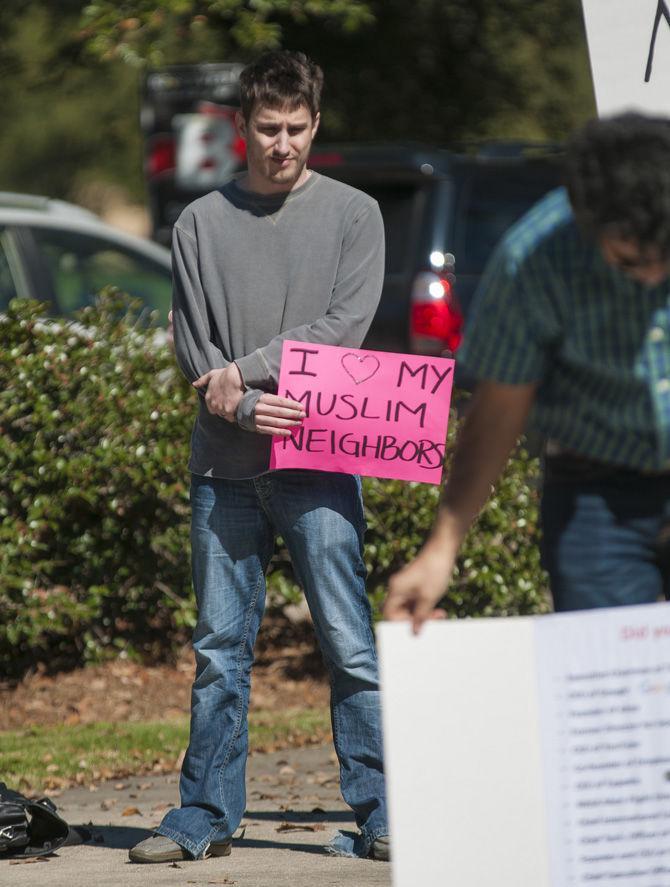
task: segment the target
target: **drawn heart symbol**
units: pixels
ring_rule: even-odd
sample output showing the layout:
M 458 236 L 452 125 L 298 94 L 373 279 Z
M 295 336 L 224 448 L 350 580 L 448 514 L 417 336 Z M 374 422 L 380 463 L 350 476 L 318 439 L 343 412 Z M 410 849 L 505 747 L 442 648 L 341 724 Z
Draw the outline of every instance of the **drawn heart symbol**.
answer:
M 352 353 L 348 353 L 341 358 L 341 363 L 345 371 L 350 377 L 356 385 L 360 384 L 375 375 L 380 365 L 379 359 L 371 355 L 360 357 Z

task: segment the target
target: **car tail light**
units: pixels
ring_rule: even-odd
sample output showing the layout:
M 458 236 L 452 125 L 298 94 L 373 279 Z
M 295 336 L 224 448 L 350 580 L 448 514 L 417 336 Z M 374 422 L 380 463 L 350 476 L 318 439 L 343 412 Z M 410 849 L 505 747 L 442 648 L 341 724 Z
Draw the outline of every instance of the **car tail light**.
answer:
M 171 136 L 157 136 L 151 143 L 146 162 L 146 175 L 151 178 L 159 175 L 165 172 L 174 171 L 176 162 L 176 150 L 175 139 Z
M 446 349 L 454 353 L 461 343 L 462 335 L 463 317 L 453 290 L 452 284 L 448 277 L 432 272 L 424 272 L 416 275 L 411 296 L 410 321 L 410 345 L 413 351 L 420 353 L 439 354 Z

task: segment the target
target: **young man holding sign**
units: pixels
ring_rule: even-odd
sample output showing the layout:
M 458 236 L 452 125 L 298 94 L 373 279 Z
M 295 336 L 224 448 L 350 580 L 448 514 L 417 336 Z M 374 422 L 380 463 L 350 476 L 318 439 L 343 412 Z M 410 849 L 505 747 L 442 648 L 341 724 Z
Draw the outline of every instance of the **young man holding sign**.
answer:
M 192 559 L 199 620 L 194 635 L 196 674 L 192 695 L 191 736 L 180 780 L 181 807 L 168 813 L 154 835 L 129 852 L 133 862 L 161 862 L 226 854 L 245 809 L 246 721 L 254 643 L 264 609 L 265 574 L 277 532 L 284 538 L 313 616 L 315 629 L 331 678 L 333 734 L 341 769 L 341 791 L 354 812 L 361 834 L 354 846 L 340 850 L 388 859 L 388 832 L 382 756 L 377 667 L 362 556 L 364 521 L 359 479 L 350 475 L 321 472 L 269 471 L 271 436 L 287 436 L 305 415 L 301 403 L 276 396 L 280 359 L 284 339 L 359 347 L 370 324 L 381 293 L 384 261 L 383 225 L 377 204 L 365 194 L 309 171 L 305 162 L 318 127 L 322 72 L 301 53 L 278 52 L 265 55 L 242 72 L 239 128 L 247 143 L 248 171 L 243 176 L 188 206 L 175 225 L 173 240 L 175 349 L 180 367 L 202 396 L 191 442 Z
M 436 526 L 418 558 L 392 578 L 385 613 L 388 619 L 411 619 L 417 630 L 446 590 L 462 539 L 489 495 L 532 410 L 535 425 L 548 439 L 542 507 L 544 558 L 557 611 L 653 602 L 670 589 L 670 121 L 629 114 L 590 123 L 573 139 L 568 151 L 568 193 L 561 189 L 545 198 L 506 235 L 491 261 L 480 286 L 460 357 L 481 381 L 461 431 Z

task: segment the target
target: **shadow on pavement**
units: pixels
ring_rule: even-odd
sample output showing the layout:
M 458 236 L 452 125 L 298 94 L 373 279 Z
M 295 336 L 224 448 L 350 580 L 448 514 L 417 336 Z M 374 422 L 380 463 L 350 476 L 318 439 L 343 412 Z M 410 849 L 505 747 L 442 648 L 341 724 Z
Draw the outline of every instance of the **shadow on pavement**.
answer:
M 304 811 L 247 811 L 244 816 L 244 820 L 256 820 L 300 823 L 310 822 L 354 823 L 354 817 L 351 811 L 344 810 L 316 812 Z
M 67 844 L 78 843 L 84 843 L 90 846 L 106 847 L 110 849 L 129 849 L 137 843 L 153 834 L 152 829 L 122 826 L 98 826 L 89 822 L 86 826 L 76 825 L 70 827 L 71 831 L 80 832 L 88 832 L 90 836 L 86 840 L 79 842 L 68 840 Z
M 260 839 L 244 839 L 235 840 L 233 844 L 233 853 L 236 847 L 245 848 L 283 850 L 287 850 L 304 853 L 320 855 L 328 855 L 323 846 L 319 845 L 295 843 L 288 843 L 279 841 Z

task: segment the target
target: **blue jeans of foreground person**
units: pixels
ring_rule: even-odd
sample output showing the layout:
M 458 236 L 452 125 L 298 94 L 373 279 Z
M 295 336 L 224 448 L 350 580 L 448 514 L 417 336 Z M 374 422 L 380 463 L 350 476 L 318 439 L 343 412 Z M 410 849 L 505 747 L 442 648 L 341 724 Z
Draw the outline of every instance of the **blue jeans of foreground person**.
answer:
M 560 611 L 650 603 L 670 595 L 670 474 L 648 474 L 609 466 L 577 457 L 557 456 L 547 460 L 542 505 L 542 547 L 543 563 L 549 574 L 555 610 Z
M 363 839 L 364 853 L 376 838 L 388 833 L 383 769 L 377 662 L 361 551 L 365 526 L 359 479 L 348 475 L 297 471 L 277 471 L 250 480 L 230 480 L 193 476 L 191 489 L 193 578 L 198 608 L 198 620 L 193 639 L 197 670 L 192 690 L 190 740 L 180 779 L 181 807 L 168 812 L 156 832 L 173 839 L 198 859 L 210 843 L 222 841 L 233 835 L 245 811 L 245 768 L 248 749 L 247 718 L 253 649 L 265 604 L 265 571 L 273 551 L 275 533 L 283 537 L 304 590 L 331 682 L 331 713 L 335 748 L 340 763 L 341 793 L 354 812 Z

